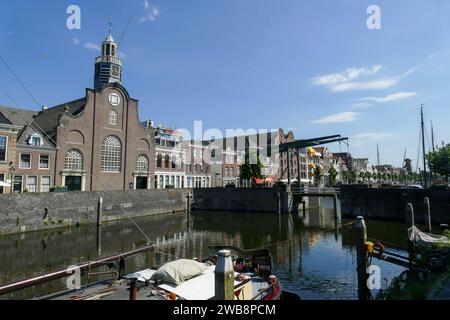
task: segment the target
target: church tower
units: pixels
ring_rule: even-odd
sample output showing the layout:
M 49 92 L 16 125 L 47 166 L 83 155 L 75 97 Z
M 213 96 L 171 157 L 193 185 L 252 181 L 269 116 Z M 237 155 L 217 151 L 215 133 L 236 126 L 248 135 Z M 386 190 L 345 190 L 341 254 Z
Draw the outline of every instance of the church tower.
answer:
M 108 37 L 103 41 L 101 49 L 101 56 L 96 58 L 95 68 L 94 89 L 98 91 L 106 84 L 116 82 L 121 83 L 122 77 L 122 64 L 118 56 L 118 47 L 113 38 L 110 29 Z

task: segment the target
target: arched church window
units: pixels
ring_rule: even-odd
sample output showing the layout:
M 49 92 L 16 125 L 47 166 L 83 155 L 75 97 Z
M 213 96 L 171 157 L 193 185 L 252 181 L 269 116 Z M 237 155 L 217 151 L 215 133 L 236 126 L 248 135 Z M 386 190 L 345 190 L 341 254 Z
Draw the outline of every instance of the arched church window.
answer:
M 101 167 L 103 172 L 121 172 L 122 150 L 122 143 L 117 137 L 113 136 L 109 136 L 104 139 L 102 147 L 101 163 Z
M 78 150 L 74 149 L 67 151 L 65 158 L 65 169 L 68 170 L 79 170 L 79 171 L 83 170 L 83 157 L 82 153 Z
M 139 155 L 136 162 L 136 171 L 139 172 L 148 172 L 149 170 L 149 160 L 147 156 L 145 155 Z

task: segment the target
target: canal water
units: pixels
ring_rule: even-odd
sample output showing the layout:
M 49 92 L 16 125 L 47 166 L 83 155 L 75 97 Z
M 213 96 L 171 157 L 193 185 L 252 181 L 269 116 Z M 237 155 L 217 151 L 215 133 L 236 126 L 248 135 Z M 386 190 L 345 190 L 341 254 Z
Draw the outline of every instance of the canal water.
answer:
M 244 249 L 269 248 L 273 257 L 275 273 L 279 278 L 284 289 L 299 293 L 302 299 L 357 299 L 356 251 L 354 245 L 354 233 L 349 220 L 341 220 L 342 229 L 336 230 L 336 221 L 332 202 L 324 200 L 321 207 L 296 214 L 279 216 L 275 214 L 257 213 L 197 212 L 192 214 L 188 222 L 186 214 L 165 215 L 112 222 L 102 226 L 101 234 L 97 234 L 97 226 L 82 226 L 78 228 L 64 229 L 0 237 L 0 284 L 5 284 L 55 271 L 62 270 L 72 265 L 121 252 L 125 252 L 146 245 L 148 237 L 157 247 L 156 252 L 148 252 L 127 260 L 127 271 L 132 272 L 160 265 L 178 258 L 208 257 L 208 246 L 221 244 L 238 246 Z M 368 234 L 369 238 L 379 239 L 403 247 L 406 243 L 406 228 L 401 224 L 389 222 L 367 221 Z M 0 297 L 0 299 L 30 299 L 65 289 L 66 280 L 62 279 Z M 405 269 L 384 262 L 374 261 L 381 269 L 382 289 L 387 288 L 391 280 Z M 380 291 L 373 290 L 374 297 Z

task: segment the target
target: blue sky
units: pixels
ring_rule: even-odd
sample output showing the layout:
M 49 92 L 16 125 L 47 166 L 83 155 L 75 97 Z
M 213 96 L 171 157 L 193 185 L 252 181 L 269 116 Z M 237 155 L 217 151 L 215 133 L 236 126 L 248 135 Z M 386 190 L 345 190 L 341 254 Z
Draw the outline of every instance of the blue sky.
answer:
M 93 86 L 93 62 L 98 53 L 96 48 L 106 36 L 108 18 L 112 16 L 115 39 L 119 38 L 131 16 L 132 20 L 121 46 L 125 86 L 133 97 L 139 100 L 141 117 L 191 130 L 195 120 L 202 120 L 204 128 L 217 128 L 223 131 L 228 128 L 277 128 L 292 129 L 298 139 L 339 133 L 350 138 L 350 152 L 359 157 L 369 157 L 376 163 L 376 144 L 380 144 L 381 162 L 401 166 L 405 149 L 415 165 L 418 149 L 420 104 L 424 103 L 427 126 L 433 121 L 437 142 L 449 140 L 450 131 L 448 105 L 450 97 L 450 1 L 442 0 L 416 1 L 353 0 L 315 1 L 282 0 L 158 0 L 34 1 L 0 0 L 0 53 L 9 63 L 41 104 L 54 105 L 82 97 L 85 89 Z M 0 64 L 0 86 L 24 108 L 37 109 L 35 104 L 4 66 Z M 369 30 L 366 24 L 367 6 L 377 4 L 381 10 L 381 30 Z M 74 4 L 81 7 L 81 30 L 66 29 L 67 7 Z M 13 105 L 10 100 L 0 89 L 0 105 Z M 339 145 L 329 145 L 332 150 L 339 151 Z M 342 144 L 342 152 L 348 149 Z

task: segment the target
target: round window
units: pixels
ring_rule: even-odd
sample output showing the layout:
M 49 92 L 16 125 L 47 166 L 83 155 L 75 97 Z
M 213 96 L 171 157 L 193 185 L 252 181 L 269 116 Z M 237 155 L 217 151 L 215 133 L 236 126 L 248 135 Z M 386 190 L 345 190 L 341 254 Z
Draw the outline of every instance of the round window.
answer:
M 109 96 L 109 103 L 113 106 L 118 106 L 120 103 L 120 96 L 116 93 L 111 93 Z

